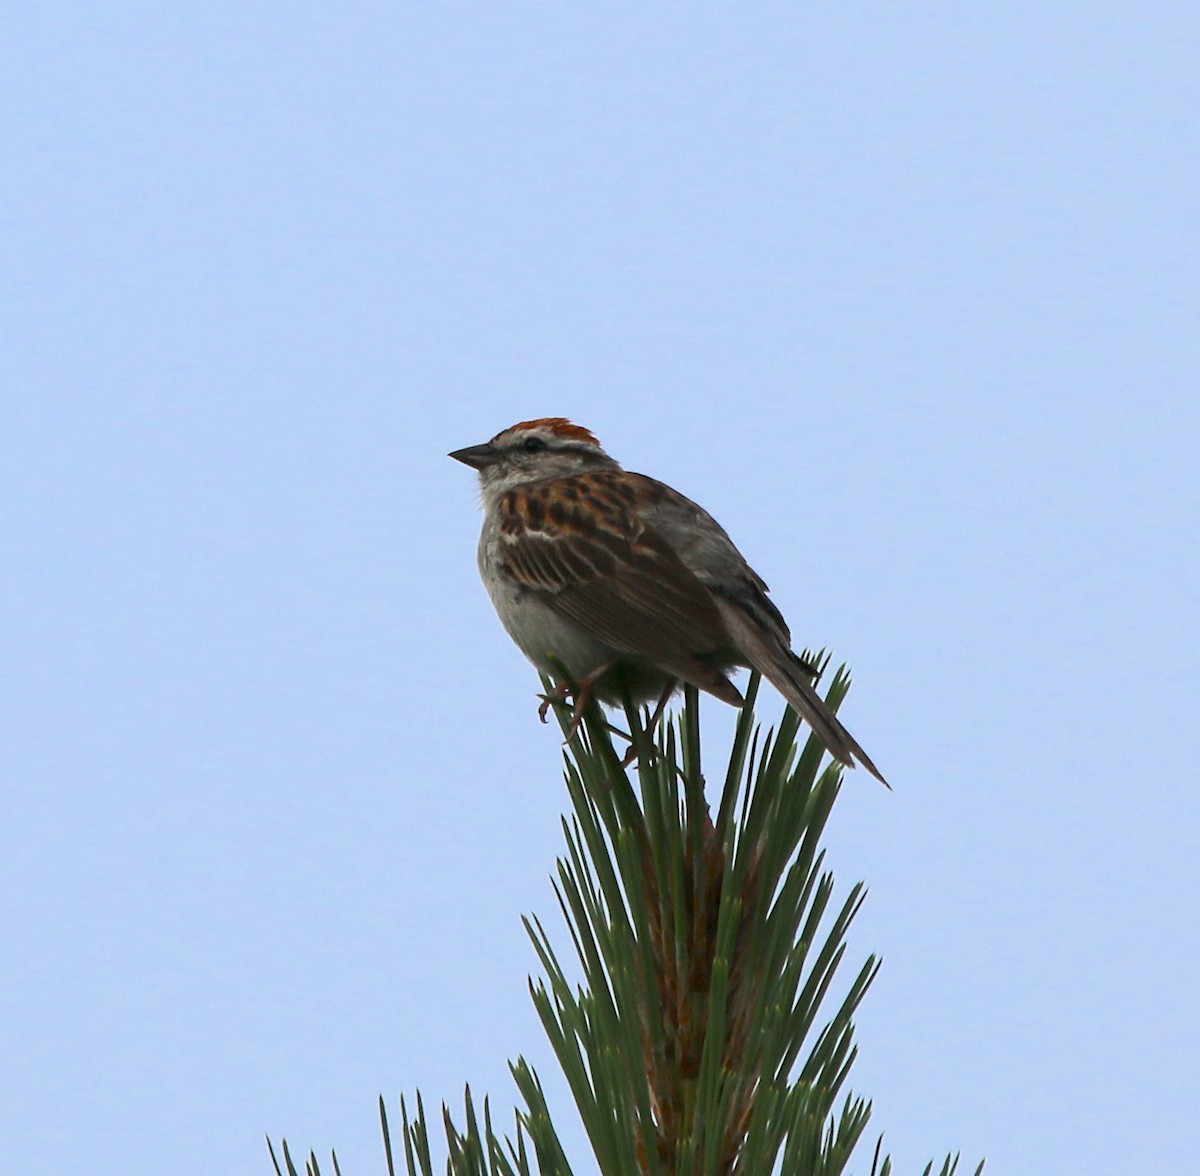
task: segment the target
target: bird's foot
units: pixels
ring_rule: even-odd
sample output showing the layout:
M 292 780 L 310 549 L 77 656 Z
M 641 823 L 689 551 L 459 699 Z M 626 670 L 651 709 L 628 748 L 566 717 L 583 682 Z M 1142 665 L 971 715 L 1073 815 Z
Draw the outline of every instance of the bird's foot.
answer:
M 652 714 L 647 711 L 649 715 L 647 723 L 643 730 L 643 736 L 653 749 L 653 739 L 658 726 L 662 719 L 667 703 L 677 688 L 677 682 L 673 680 L 665 686 Z M 639 759 L 638 743 L 631 735 L 625 737 L 630 739 L 630 745 L 621 763 L 622 769 L 627 768 L 634 764 Z
M 542 700 L 538 712 L 538 717 L 544 725 L 547 721 L 547 716 L 551 706 L 565 706 L 568 696 L 572 694 L 572 689 L 568 681 L 564 680 L 558 683 L 552 691 L 537 696 Z
M 573 691 L 574 705 L 564 743 L 569 743 L 574 739 L 582 723 L 586 711 L 592 700 L 595 685 L 611 668 L 611 664 L 605 664 L 585 676 Z
M 544 724 L 551 707 L 565 710 L 570 704 L 570 716 L 564 743 L 569 743 L 577 734 L 593 697 L 595 683 L 612 668 L 610 664 L 605 664 L 589 674 L 577 684 L 565 679 L 560 680 L 550 692 L 538 695 L 542 702 L 537 713 Z

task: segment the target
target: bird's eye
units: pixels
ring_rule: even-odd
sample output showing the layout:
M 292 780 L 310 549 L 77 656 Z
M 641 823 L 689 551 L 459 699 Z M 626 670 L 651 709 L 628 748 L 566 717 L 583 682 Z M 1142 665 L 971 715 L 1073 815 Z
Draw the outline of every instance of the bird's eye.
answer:
M 546 447 L 546 443 L 541 439 L 537 437 L 530 437 L 525 439 L 522 446 L 525 451 L 531 453 L 542 452 Z

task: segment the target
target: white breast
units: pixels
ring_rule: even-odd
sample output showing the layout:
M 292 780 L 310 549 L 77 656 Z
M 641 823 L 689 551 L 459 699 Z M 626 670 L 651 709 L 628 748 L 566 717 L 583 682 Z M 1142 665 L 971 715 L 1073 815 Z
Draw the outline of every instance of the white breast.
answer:
M 566 667 L 568 674 L 577 681 L 616 659 L 616 651 L 587 634 L 574 623 L 544 603 L 536 594 L 515 583 L 500 566 L 498 534 L 485 523 L 478 550 L 478 563 L 481 576 L 499 618 L 515 644 L 539 670 L 556 677 L 562 672 L 554 665 L 556 660 Z

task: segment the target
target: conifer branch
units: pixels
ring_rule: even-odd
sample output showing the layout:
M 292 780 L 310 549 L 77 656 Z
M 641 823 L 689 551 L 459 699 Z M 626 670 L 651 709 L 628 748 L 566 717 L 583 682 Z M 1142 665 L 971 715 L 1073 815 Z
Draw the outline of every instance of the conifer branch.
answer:
M 861 883 L 836 902 L 833 875 L 826 869 L 820 840 L 842 785 L 842 774 L 813 735 L 799 743 L 799 718 L 788 708 L 776 729 L 763 731 L 754 722 L 759 676 L 752 675 L 720 781 L 715 821 L 708 801 L 698 693 L 689 687 L 679 714 L 648 730 L 649 713 L 625 706 L 627 734 L 612 727 L 594 703 L 564 752 L 565 775 L 572 811 L 562 824 L 567 849 L 556 866 L 553 889 L 570 935 L 574 961 L 567 967 L 537 916 L 523 920 L 543 973 L 530 983 L 531 997 L 565 1076 L 602 1176 L 841 1176 L 865 1131 L 872 1106 L 845 1086 L 856 1054 L 853 1019 L 879 969 L 878 960 L 868 956 L 829 1010 L 846 952 L 846 935 L 866 893 Z M 448 1176 L 572 1176 L 536 1072 L 520 1057 L 510 1067 L 525 1108 L 517 1113 L 513 1138 L 497 1134 L 486 1098 L 480 1115 L 467 1088 L 462 1131 L 442 1106 Z M 410 1176 L 434 1176 L 426 1108 L 418 1094 L 414 1115 L 401 1099 L 404 1170 Z M 843 667 L 832 678 L 826 700 L 835 711 L 850 684 Z M 380 1103 L 388 1176 L 396 1174 L 387 1113 Z M 891 1176 L 880 1142 L 875 1149 L 870 1176 Z M 634 767 L 624 768 L 613 734 L 630 740 Z M 937 1176 L 954 1176 L 959 1157 L 947 1156 Z M 322 1176 L 315 1156 L 309 1157 L 305 1176 Z M 284 1142 L 286 1176 L 299 1176 Z M 566 733 L 570 716 L 557 712 Z M 271 1148 L 277 1176 L 285 1176 Z

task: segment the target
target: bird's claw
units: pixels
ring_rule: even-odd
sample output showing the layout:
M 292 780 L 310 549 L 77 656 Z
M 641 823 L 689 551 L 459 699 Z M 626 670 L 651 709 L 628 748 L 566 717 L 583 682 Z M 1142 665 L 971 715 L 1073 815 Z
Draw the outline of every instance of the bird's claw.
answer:
M 567 696 L 571 693 L 571 687 L 565 682 L 560 682 L 553 690 L 547 693 L 536 695 L 542 700 L 538 712 L 539 719 L 544 724 L 548 721 L 547 717 L 551 706 L 565 705 Z

